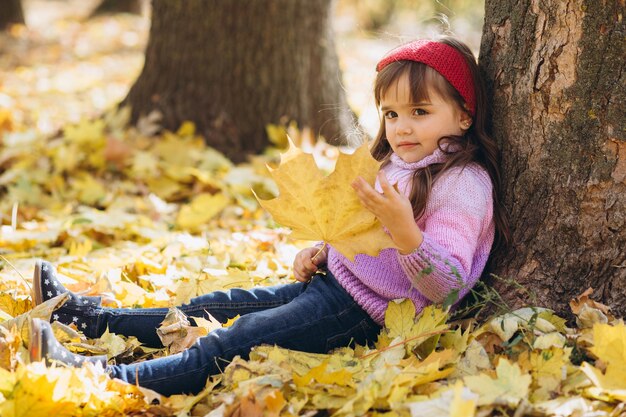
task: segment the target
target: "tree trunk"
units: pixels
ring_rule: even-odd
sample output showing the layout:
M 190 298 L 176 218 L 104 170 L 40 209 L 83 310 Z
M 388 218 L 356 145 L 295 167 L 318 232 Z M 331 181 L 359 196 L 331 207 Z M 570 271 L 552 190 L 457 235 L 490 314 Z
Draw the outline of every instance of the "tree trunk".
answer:
M 569 314 L 568 301 L 589 287 L 620 316 L 626 315 L 626 226 L 626 93 L 624 0 L 507 0 L 487 0 L 480 59 L 493 103 L 493 133 L 501 145 L 505 204 L 510 213 L 514 248 L 497 260 L 493 272 L 501 277 L 513 279 L 536 294 L 537 300 L 529 299 L 527 293 L 496 280 L 493 284 L 515 305 L 531 302 L 552 308 L 562 314 Z
M 122 13 L 141 14 L 141 0 L 103 0 L 94 10 L 91 14 L 92 18 L 94 16 L 105 14 Z
M 300 128 L 308 127 L 331 142 L 338 143 L 355 125 L 354 117 L 347 104 L 341 81 L 330 21 L 332 0 L 216 0 L 209 2 L 202 0 L 171 1 L 155 0 L 153 4 L 152 24 L 143 72 L 130 91 L 126 101 L 132 106 L 134 119 L 157 108 L 164 114 L 164 126 L 173 130 L 186 120 L 193 120 L 210 145 L 237 161 L 243 160 L 246 154 L 257 153 L 265 148 L 268 143 L 265 131 L 266 124 L 295 120 Z
M 24 15 L 21 3 L 21 0 L 2 0 L 2 5 L 0 8 L 0 30 L 3 30 L 13 24 L 24 24 L 25 22 Z

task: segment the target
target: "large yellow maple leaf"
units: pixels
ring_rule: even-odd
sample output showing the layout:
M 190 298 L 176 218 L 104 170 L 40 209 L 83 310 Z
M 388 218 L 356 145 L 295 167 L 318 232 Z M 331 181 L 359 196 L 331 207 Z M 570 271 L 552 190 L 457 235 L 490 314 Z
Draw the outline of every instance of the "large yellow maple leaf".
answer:
M 606 368 L 604 374 L 597 368 L 586 362 L 581 365 L 581 369 L 591 381 L 595 387 L 588 391 L 595 397 L 602 398 L 606 395 L 620 401 L 626 401 L 626 383 L 623 376 L 626 372 L 626 326 L 621 321 L 613 325 L 600 323 L 596 323 L 593 328 L 593 335 L 594 345 L 590 350 L 595 355 L 605 364 Z
M 287 152 L 281 155 L 281 163 L 277 169 L 268 168 L 279 189 L 279 196 L 271 200 L 262 200 L 257 197 L 262 207 L 268 211 L 278 223 L 292 229 L 293 238 L 307 240 L 321 240 L 331 245 L 351 261 L 357 253 L 377 256 L 382 249 L 395 246 L 389 235 L 385 232 L 377 218 L 369 211 L 362 206 L 351 184 L 359 175 L 370 184 L 374 183 L 381 164 L 371 156 L 367 144 L 363 144 L 352 155 L 340 153 L 335 170 L 326 177 L 316 166 L 313 156 L 303 152 L 290 142 L 290 146 Z

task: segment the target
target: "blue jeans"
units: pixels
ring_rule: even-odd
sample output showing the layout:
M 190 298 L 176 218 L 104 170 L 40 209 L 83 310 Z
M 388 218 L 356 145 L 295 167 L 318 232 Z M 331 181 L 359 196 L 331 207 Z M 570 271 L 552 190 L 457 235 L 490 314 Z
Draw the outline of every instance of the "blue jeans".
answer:
M 242 315 L 231 327 L 218 329 L 201 338 L 190 348 L 180 353 L 166 357 L 127 365 L 115 365 L 106 367 L 111 376 L 152 389 L 162 394 L 197 393 L 204 387 L 209 376 L 217 374 L 237 355 L 247 358 L 251 349 L 255 346 L 263 344 L 277 345 L 289 349 L 319 353 L 327 352 L 338 347 L 370 343 L 376 340 L 380 328 L 341 286 L 328 271 L 326 275 L 317 274 L 309 284 L 296 283 L 270 287 L 260 287 L 249 290 L 233 289 L 226 292 L 219 291 L 197 297 L 179 308 L 189 316 L 205 316 L 205 310 L 222 322 L 238 315 Z M 145 343 L 155 345 L 161 344 L 155 331 L 167 313 L 168 309 L 123 309 L 97 308 L 88 313 L 97 333 L 103 332 L 106 327 L 113 333 L 136 336 Z

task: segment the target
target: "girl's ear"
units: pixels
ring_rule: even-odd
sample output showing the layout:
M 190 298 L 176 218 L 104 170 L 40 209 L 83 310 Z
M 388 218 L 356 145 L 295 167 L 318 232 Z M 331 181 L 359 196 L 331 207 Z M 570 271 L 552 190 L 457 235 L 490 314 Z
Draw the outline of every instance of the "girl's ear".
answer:
M 473 121 L 471 117 L 468 115 L 464 113 L 463 113 L 460 119 L 460 128 L 465 131 L 469 129 L 471 126 Z
M 459 127 L 464 131 L 468 130 L 471 126 L 473 122 L 472 117 L 471 117 L 466 104 L 463 104 L 463 110 L 460 112 L 459 117 Z

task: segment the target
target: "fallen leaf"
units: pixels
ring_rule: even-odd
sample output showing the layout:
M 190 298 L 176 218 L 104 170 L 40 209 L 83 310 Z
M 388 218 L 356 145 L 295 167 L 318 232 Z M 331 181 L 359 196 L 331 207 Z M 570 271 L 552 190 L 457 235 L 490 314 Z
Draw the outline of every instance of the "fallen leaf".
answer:
M 198 338 L 208 335 L 208 330 L 202 327 L 191 326 L 185 315 L 179 308 L 170 308 L 165 318 L 157 330 L 157 334 L 163 344 L 168 350 L 170 354 L 178 353 L 187 349 L 195 343 Z
M 212 195 L 204 193 L 197 196 L 187 205 L 182 206 L 180 210 L 176 221 L 178 226 L 182 229 L 190 230 L 194 230 L 206 223 L 226 207 L 230 201 L 224 194 L 220 193 Z
M 485 405 L 489 404 L 498 405 L 506 405 L 515 407 L 521 400 L 527 397 L 531 380 L 531 376 L 527 374 L 523 374 L 519 366 L 503 357 L 501 357 L 496 368 L 496 378 L 492 378 L 487 375 L 468 376 L 463 378 L 464 383 L 475 393 L 479 394 L 478 405 Z
M 593 326 L 593 338 L 594 346 L 589 349 L 594 355 L 602 360 L 606 365 L 606 369 L 604 373 L 595 367 L 586 362 L 581 365 L 581 369 L 596 387 L 597 391 L 592 391 L 596 397 L 602 398 L 602 393 L 620 401 L 626 401 L 626 382 L 623 377 L 626 373 L 626 327 L 622 321 L 614 325 L 597 323 Z

